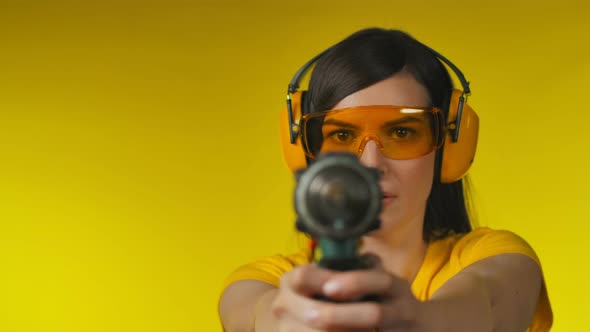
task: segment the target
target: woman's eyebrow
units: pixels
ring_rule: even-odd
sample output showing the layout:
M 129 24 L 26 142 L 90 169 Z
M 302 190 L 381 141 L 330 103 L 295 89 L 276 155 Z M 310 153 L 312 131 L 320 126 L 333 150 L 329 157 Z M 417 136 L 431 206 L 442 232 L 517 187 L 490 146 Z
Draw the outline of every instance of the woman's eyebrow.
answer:
M 407 123 L 418 122 L 424 122 L 424 119 L 411 116 L 407 116 L 402 118 L 390 121 L 387 122 L 383 124 L 383 127 L 390 126 L 398 125 Z
M 360 129 L 360 127 L 355 125 L 354 124 L 339 120 L 333 119 L 329 119 L 324 121 L 324 125 L 328 124 L 329 125 L 333 125 L 342 127 L 350 129 Z

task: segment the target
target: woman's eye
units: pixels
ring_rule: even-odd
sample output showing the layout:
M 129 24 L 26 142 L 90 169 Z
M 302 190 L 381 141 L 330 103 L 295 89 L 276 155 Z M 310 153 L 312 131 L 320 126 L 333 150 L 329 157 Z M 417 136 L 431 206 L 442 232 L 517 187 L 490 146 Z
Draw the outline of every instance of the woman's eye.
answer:
M 345 143 L 349 142 L 353 139 L 353 135 L 350 131 L 344 130 L 339 130 L 337 131 L 332 132 L 327 136 L 329 137 L 340 143 Z
M 340 132 L 336 134 L 336 136 L 340 141 L 344 141 L 348 140 L 351 136 L 350 133 L 344 132 Z
M 404 127 L 397 127 L 395 128 L 391 128 L 390 132 L 390 136 L 393 138 L 402 139 L 408 138 L 414 134 L 416 133 L 413 129 Z

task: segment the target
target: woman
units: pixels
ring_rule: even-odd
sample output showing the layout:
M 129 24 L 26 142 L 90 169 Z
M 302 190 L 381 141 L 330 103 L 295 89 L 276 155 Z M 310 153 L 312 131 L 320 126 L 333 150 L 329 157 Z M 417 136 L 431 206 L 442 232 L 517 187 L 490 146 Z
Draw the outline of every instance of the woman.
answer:
M 316 267 L 306 252 L 288 256 L 269 257 L 240 268 L 230 278 L 220 300 L 220 316 L 226 331 L 514 331 L 548 331 L 552 323 L 552 315 L 538 258 L 525 241 L 513 233 L 482 228 L 472 230 L 466 207 L 462 177 L 446 179 L 445 155 L 453 127 L 447 127 L 453 91 L 452 82 L 438 54 L 401 31 L 378 29 L 366 29 L 353 34 L 320 56 L 311 77 L 307 99 L 310 114 L 302 122 L 320 119 L 323 123 L 315 134 L 304 131 L 303 144 L 310 162 L 321 152 L 342 149 L 356 152 L 362 165 L 378 169 L 381 175 L 380 186 L 384 196 L 380 218 L 381 228 L 363 236 L 360 252 L 378 258 L 379 265 L 369 270 L 338 272 Z M 425 116 L 399 121 L 385 132 L 383 119 L 400 118 L 410 109 Z M 378 295 L 379 301 L 349 301 L 365 295 Z M 447 120 L 441 126 L 432 119 L 440 118 L 440 110 Z M 317 301 L 317 294 L 337 301 Z

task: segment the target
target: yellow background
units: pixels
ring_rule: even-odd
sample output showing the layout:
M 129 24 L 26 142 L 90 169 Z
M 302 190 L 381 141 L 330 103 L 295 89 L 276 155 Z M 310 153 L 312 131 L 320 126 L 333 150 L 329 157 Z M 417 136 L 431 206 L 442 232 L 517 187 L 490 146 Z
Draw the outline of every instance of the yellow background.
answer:
M 584 330 L 590 292 L 587 285 L 589 154 L 590 21 L 585 1 L 307 1 L 45 1 L 0 1 L 0 331 L 220 331 L 215 306 L 224 277 L 240 264 L 261 256 L 296 249 L 291 203 L 292 177 L 284 166 L 279 145 L 277 113 L 283 106 L 287 83 L 296 70 L 313 55 L 360 28 L 375 26 L 402 28 L 456 62 L 472 83 L 471 104 L 481 117 L 481 136 L 473 176 L 478 219 L 481 225 L 514 230 L 530 241 L 541 256 L 555 315 L 555 331 Z

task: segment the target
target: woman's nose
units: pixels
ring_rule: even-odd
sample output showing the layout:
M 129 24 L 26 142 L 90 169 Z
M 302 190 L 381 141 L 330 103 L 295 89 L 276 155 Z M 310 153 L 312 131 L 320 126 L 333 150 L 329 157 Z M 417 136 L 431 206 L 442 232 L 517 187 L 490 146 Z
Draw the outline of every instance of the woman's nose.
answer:
M 382 166 L 383 156 L 377 143 L 373 140 L 369 140 L 365 145 L 359 158 L 359 160 L 364 166 L 368 167 L 379 168 L 382 172 Z

